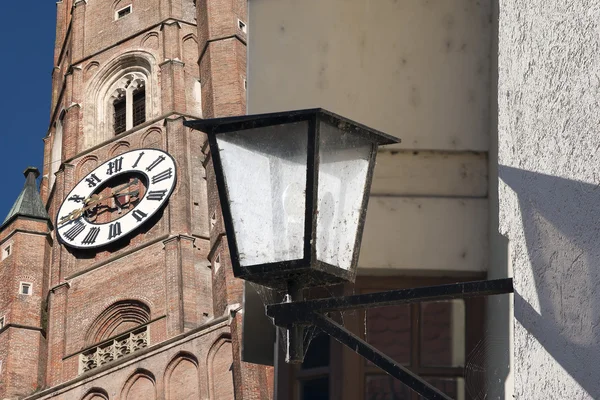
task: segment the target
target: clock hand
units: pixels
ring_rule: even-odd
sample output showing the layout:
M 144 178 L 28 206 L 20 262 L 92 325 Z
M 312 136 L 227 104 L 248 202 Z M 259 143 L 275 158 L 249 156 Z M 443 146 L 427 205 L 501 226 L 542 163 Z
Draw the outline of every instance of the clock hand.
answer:
M 97 203 L 97 202 L 114 196 L 121 193 L 119 193 L 119 192 L 130 187 L 131 186 L 136 184 L 140 181 L 136 177 L 135 179 L 114 189 L 107 195 L 101 197 L 95 194 L 94 194 L 90 196 L 84 200 L 84 204 L 87 205 L 91 203 Z
M 136 184 L 140 181 L 136 178 L 130 182 L 120 186 L 112 190 L 109 194 L 102 196 L 92 195 L 85 200 L 84 201 L 85 206 L 78 209 L 74 210 L 70 213 L 61 219 L 58 223 L 62 225 L 67 222 L 80 217 L 83 213 L 85 211 L 89 209 L 98 203 L 108 198 L 113 197 L 117 195 L 135 195 L 139 194 L 139 190 L 122 193 L 121 191 L 128 188 L 132 185 Z

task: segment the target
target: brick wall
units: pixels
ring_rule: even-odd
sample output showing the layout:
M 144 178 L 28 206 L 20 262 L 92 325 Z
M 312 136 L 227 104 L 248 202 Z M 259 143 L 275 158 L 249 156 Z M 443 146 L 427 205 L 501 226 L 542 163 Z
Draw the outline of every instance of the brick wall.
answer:
M 238 20 L 246 22 L 245 1 L 206 0 L 202 1 L 184 0 L 124 0 L 104 3 L 67 0 L 57 4 L 57 31 L 51 117 L 44 153 L 44 171 L 40 191 L 53 221 L 64 197 L 79 180 L 109 158 L 132 149 L 150 147 L 168 151 L 176 160 L 178 175 L 177 185 L 164 210 L 126 240 L 96 251 L 72 250 L 45 236 L 10 239 L 28 245 L 33 250 L 23 253 L 24 260 L 15 258 L 1 262 L 0 275 L 12 284 L 0 286 L 0 307 L 10 304 L 19 318 L 43 328 L 47 303 L 47 331 L 5 329 L 0 335 L 0 359 L 10 360 L 10 377 L 19 376 L 22 393 L 30 393 L 38 387 L 45 389 L 29 398 L 85 399 L 117 398 L 186 398 L 239 399 L 266 399 L 271 397 L 272 371 L 240 362 L 242 283 L 233 277 L 213 179 L 204 169 L 211 167 L 204 134 L 183 127 L 184 118 L 245 114 L 246 34 L 240 29 Z M 150 309 L 148 326 L 150 347 L 81 375 L 80 352 L 90 348 L 89 333 L 108 306 L 122 300 L 136 300 Z M 150 100 L 145 123 L 116 136 L 111 132 L 107 86 L 129 69 L 144 70 L 147 78 L 146 95 Z M 56 121 L 63 114 L 62 163 L 52 188 L 48 180 Z M 34 295 L 19 302 L 8 300 L 18 279 L 30 279 L 34 284 Z M 34 221 L 16 220 L 15 227 L 47 231 Z M 133 13 L 115 21 L 115 11 L 131 4 Z M 112 330 L 114 336 L 136 324 L 126 323 Z M 8 237 L 5 231 L 0 232 L 0 244 Z M 216 270 L 215 256 L 220 255 L 220 268 Z M 10 357 L 19 353 L 21 365 Z M 0 381 L 7 382 L 8 376 L 0 372 Z M 223 318 L 229 308 L 238 310 Z M 23 365 L 39 367 L 24 371 Z

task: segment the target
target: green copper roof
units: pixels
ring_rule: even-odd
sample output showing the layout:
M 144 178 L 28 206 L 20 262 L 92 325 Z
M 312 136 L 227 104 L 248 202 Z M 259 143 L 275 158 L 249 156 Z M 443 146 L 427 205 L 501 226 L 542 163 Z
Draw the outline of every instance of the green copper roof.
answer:
M 10 221 L 17 216 L 22 216 L 43 219 L 50 219 L 43 204 L 37 188 L 36 180 L 40 173 L 36 167 L 28 167 L 24 172 L 26 179 L 25 184 L 21 192 L 1 226 L 0 228 L 2 228 Z

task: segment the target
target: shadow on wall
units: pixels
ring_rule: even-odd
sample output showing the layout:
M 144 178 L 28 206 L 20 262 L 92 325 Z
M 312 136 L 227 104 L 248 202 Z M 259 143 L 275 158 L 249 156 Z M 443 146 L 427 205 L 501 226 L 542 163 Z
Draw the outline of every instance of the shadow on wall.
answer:
M 600 243 L 600 186 L 580 182 L 504 166 L 499 166 L 499 176 L 517 195 L 521 213 L 524 234 L 531 270 L 521 269 L 515 263 L 515 281 L 514 308 L 515 318 L 578 383 L 593 398 L 600 399 L 600 382 L 597 373 L 600 362 Z M 520 348 L 532 349 L 529 343 L 515 344 L 516 355 Z M 537 295 L 538 304 L 534 303 Z

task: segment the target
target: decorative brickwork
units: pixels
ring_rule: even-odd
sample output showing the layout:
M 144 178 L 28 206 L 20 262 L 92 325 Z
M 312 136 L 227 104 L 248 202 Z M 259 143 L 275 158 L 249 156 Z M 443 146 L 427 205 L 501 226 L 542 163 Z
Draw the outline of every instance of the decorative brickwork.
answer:
M 101 366 L 144 348 L 148 347 L 149 343 L 149 336 L 147 326 L 142 328 L 121 336 L 107 342 L 101 344 L 81 354 L 81 372 L 83 373 L 95 368 Z

